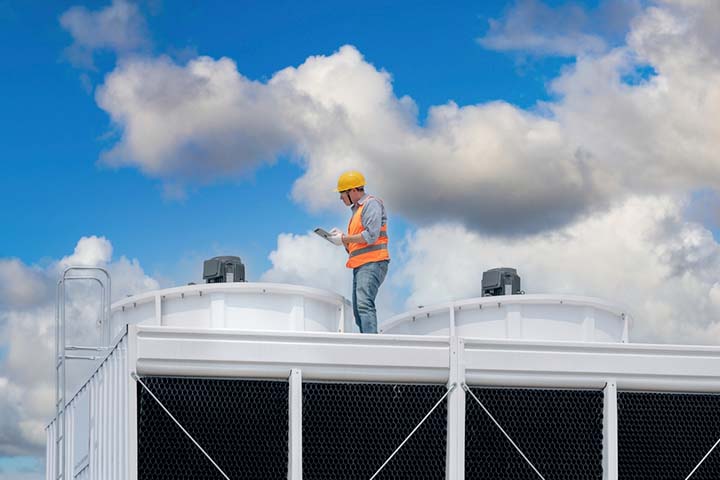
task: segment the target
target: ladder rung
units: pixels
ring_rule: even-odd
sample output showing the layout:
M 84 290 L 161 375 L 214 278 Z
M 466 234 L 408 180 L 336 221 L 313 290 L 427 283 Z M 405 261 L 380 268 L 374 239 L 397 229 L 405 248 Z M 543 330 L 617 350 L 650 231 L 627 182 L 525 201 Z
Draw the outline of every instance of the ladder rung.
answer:
M 64 348 L 67 350 L 71 350 L 75 351 L 79 350 L 92 351 L 99 351 L 97 352 L 109 350 L 109 347 L 88 346 L 68 345 Z
M 99 357 L 93 356 L 72 355 L 66 355 L 65 358 L 69 360 L 97 360 L 98 358 Z

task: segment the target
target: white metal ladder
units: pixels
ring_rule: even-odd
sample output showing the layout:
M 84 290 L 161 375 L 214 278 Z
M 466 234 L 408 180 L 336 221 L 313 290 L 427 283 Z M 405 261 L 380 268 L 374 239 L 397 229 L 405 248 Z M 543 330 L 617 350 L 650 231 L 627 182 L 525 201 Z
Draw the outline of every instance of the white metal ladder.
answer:
M 56 377 L 55 391 L 56 395 L 55 438 L 55 480 L 66 480 L 67 461 L 66 434 L 66 383 L 67 379 L 66 360 L 96 360 L 101 358 L 97 355 L 91 355 L 87 352 L 101 353 L 109 350 L 111 331 L 111 278 L 109 272 L 101 267 L 79 266 L 70 266 L 63 271 L 57 284 L 55 319 L 55 355 Z M 65 286 L 67 282 L 73 280 L 90 280 L 98 283 L 101 291 L 101 313 L 99 320 L 101 327 L 101 337 L 97 345 L 92 346 L 72 345 L 66 345 L 66 322 L 65 311 L 66 297 Z M 76 351 L 83 354 L 68 354 L 67 351 Z M 85 274 L 70 274 L 74 272 L 81 272 Z

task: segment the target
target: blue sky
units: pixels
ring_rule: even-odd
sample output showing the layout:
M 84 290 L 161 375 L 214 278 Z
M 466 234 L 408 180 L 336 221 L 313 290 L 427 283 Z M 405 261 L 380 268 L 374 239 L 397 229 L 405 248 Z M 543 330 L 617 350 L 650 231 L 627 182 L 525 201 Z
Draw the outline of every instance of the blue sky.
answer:
M 0 246 L 0 413 L 0 479 L 41 479 L 44 443 L 42 429 L 52 412 L 52 287 L 60 268 L 75 263 L 104 265 L 113 272 L 114 297 L 199 280 L 202 260 L 214 255 L 240 255 L 246 264 L 249 279 L 310 285 L 348 294 L 350 279 L 342 253 L 309 232 L 315 227 L 345 226 L 348 213 L 332 191 L 339 172 L 355 167 L 368 174 L 368 189 L 384 199 L 390 213 L 391 269 L 378 300 L 382 320 L 407 308 L 477 295 L 483 269 L 517 266 L 527 293 L 567 293 L 605 298 L 627 306 L 635 319 L 630 338 L 639 342 L 720 344 L 720 196 L 720 121 L 720 32 L 720 3 L 641 0 L 526 0 L 459 2 L 222 2 L 130 0 L 27 2 L 0 0 L 1 107 Z
M 102 235 L 111 238 L 116 251 L 141 260 L 149 271 L 172 276 L 176 260 L 183 254 L 207 250 L 207 245 L 242 253 L 253 266 L 250 276 L 269 266 L 266 258 L 277 234 L 283 231 L 302 233 L 324 219 L 307 213 L 288 197 L 289 186 L 299 174 L 298 166 L 282 159 L 275 165 L 258 169 L 249 179 L 231 179 L 208 186 L 194 186 L 183 201 L 165 200 L 160 182 L 129 168 L 114 169 L 97 164 L 100 153 L 112 143 L 112 129 L 107 114 L 99 109 L 79 78 L 85 72 L 97 84 L 114 64 L 114 54 L 105 51 L 98 54 L 98 71 L 83 72 L 63 59 L 63 52 L 73 40 L 60 26 L 58 18 L 73 2 L 41 2 L 23 6 L 6 2 L 3 9 L 2 48 L 4 87 L 13 93 L 3 99 L 5 114 L 0 118 L 6 171 L 0 182 L 4 203 L 15 207 L 2 210 L 1 223 L 11 226 L 0 239 L 1 256 L 14 256 L 30 264 L 65 255 L 82 235 Z M 529 108 L 539 99 L 548 98 L 545 83 L 556 74 L 561 61 L 538 61 L 521 70 L 512 56 L 483 49 L 474 40 L 487 29 L 487 18 L 498 17 L 507 6 L 504 2 L 465 2 L 449 7 L 441 2 L 417 2 L 355 6 L 324 2 L 237 3 L 190 2 L 170 5 L 140 4 L 146 16 L 155 53 L 165 53 L 188 49 L 203 55 L 233 58 L 244 75 L 262 82 L 284 67 L 301 63 L 310 55 L 331 54 L 344 44 L 354 44 L 372 64 L 391 72 L 396 93 L 416 99 L 422 116 L 427 107 L 453 100 L 463 105 L 501 99 Z M 103 2 L 90 2 L 87 7 L 93 11 L 107 5 Z M 331 190 L 333 185 L 317 185 Z

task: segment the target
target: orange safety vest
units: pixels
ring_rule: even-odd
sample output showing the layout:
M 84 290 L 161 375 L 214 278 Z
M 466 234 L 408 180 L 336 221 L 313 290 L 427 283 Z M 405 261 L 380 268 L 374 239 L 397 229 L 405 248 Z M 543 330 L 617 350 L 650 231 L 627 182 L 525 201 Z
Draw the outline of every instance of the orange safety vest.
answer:
M 346 264 L 347 268 L 356 268 L 368 263 L 389 260 L 387 228 L 387 223 L 381 226 L 379 237 L 373 244 L 361 243 L 350 243 L 347 249 L 349 254 L 349 258 Z M 349 223 L 348 230 L 348 235 L 357 235 L 365 230 L 362 224 L 361 217 L 364 206 L 371 197 L 369 195 L 365 203 L 359 206 L 353 215 Z

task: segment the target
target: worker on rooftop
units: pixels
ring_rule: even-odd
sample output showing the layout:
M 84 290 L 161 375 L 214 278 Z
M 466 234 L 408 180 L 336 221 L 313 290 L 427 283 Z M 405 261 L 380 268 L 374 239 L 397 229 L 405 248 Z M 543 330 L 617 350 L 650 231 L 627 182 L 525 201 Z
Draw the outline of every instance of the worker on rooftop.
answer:
M 352 214 L 346 234 L 336 229 L 330 232 L 334 236 L 333 243 L 344 245 L 349 255 L 346 266 L 353 269 L 353 289 L 352 296 L 355 321 L 362 333 L 377 333 L 377 319 L 375 301 L 380 286 L 386 277 L 389 261 L 387 226 L 387 214 L 382 200 L 365 193 L 365 178 L 359 171 L 348 171 L 339 176 L 337 187 L 337 191 L 345 205 L 351 207 Z

